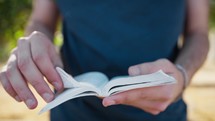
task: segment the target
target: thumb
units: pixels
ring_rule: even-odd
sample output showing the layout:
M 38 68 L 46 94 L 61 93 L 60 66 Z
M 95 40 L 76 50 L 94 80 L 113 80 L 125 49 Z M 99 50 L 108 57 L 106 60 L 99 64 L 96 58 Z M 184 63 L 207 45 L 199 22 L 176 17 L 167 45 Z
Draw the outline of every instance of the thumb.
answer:
M 119 95 L 114 95 L 109 97 L 105 97 L 102 102 L 103 106 L 106 107 L 113 105 L 122 104 L 123 104 L 125 100 L 125 96 L 122 94 L 117 94 Z
M 131 76 L 135 76 L 140 75 L 149 74 L 154 72 L 154 71 L 153 67 L 154 69 L 153 62 L 149 62 L 151 63 L 144 63 L 132 66 L 130 66 L 128 70 L 128 74 Z

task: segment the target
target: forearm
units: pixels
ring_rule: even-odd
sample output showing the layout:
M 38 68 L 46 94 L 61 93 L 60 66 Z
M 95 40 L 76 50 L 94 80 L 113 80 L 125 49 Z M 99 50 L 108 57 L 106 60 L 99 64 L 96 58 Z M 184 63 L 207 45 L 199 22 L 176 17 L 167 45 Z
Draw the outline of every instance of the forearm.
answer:
M 187 2 L 187 6 L 186 21 L 184 33 L 184 43 L 180 53 L 175 63 L 181 65 L 185 70 L 187 74 L 187 80 L 185 81 L 190 81 L 192 77 L 198 69 L 199 69 L 206 59 L 209 48 L 208 33 L 208 23 L 209 5 L 209 1 L 207 0 L 188 0 Z
M 25 36 L 27 36 L 31 34 L 32 32 L 37 31 L 38 31 L 44 34 L 50 38 L 52 41 L 54 37 L 54 34 L 55 28 L 51 27 L 49 27 L 38 21 L 34 20 L 32 20 L 30 19 L 25 31 Z
M 33 8 L 32 13 L 27 26 L 26 28 L 25 35 L 26 36 L 30 35 L 33 31 L 38 31 L 44 34 L 50 38 L 52 41 L 56 27 L 59 17 L 59 12 L 57 7 L 54 1 L 52 0 L 34 0 L 33 3 Z
M 207 33 L 203 34 L 200 34 L 196 33 L 196 34 L 187 35 L 185 38 L 185 42 L 178 57 L 175 62 L 176 64 L 180 64 L 186 70 L 188 78 L 188 80 L 189 82 L 197 70 L 201 67 L 205 60 L 206 59 L 209 48 L 209 44 L 208 37 Z

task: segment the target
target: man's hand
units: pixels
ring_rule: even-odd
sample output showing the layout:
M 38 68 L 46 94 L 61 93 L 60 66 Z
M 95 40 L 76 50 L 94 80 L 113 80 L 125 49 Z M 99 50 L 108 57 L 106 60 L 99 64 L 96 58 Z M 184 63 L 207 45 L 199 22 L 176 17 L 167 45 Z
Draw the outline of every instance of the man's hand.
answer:
M 106 106 L 114 105 L 119 104 L 123 104 L 133 106 L 155 115 L 158 114 L 163 111 L 179 96 L 183 89 L 183 76 L 181 72 L 175 67 L 176 66 L 166 59 L 161 59 L 154 62 L 146 63 L 141 64 L 133 66 L 129 68 L 129 75 L 134 76 L 134 75 L 138 75 L 149 74 L 157 71 L 161 69 L 166 73 L 172 76 L 178 81 L 177 84 L 168 85 L 152 87 L 135 89 L 117 94 L 103 99 L 103 105 Z
M 60 76 L 56 73 L 55 67 L 58 66 L 62 67 L 62 63 L 57 53 L 53 44 L 52 44 L 50 39 L 43 34 L 39 32 L 33 32 L 30 36 L 19 39 L 17 47 L 11 54 L 9 59 L 5 67 L 1 70 L 0 75 L 0 80 L 3 86 L 7 93 L 19 102 L 24 101 L 29 109 L 34 109 L 37 105 L 37 101 L 31 90 L 28 88 L 28 83 L 32 85 L 39 94 L 46 102 L 50 102 L 54 97 L 53 93 L 44 79 L 44 75 L 49 83 L 53 85 L 57 90 L 62 90 L 63 86 Z

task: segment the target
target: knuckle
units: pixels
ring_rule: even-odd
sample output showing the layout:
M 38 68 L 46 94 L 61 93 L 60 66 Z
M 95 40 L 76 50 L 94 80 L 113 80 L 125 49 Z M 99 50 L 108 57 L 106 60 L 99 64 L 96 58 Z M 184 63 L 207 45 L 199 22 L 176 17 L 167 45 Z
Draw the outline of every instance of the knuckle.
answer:
M 33 60 L 35 63 L 39 63 L 43 61 L 44 55 L 42 54 L 36 53 L 38 54 L 34 53 L 32 54 L 33 56 Z
M 30 83 L 39 94 L 42 94 L 48 91 L 49 93 L 49 87 L 48 87 L 44 84 L 39 81 L 34 81 L 36 80 L 30 82 Z
M 14 69 L 11 67 L 7 69 L 5 73 L 6 77 L 8 78 L 12 77 L 14 73 Z
M 28 68 L 30 61 L 31 60 L 27 58 L 23 58 L 18 60 L 18 64 L 17 64 L 19 69 L 22 71 L 26 70 Z
M 37 41 L 45 37 L 46 39 L 46 37 L 43 33 L 38 31 L 36 31 L 32 32 L 32 34 L 30 36 L 30 38 L 39 38 Z M 36 39 L 31 39 L 34 40 L 36 41 Z
M 19 85 L 13 85 L 13 88 L 17 93 L 18 94 L 22 97 L 25 96 L 25 95 L 27 92 L 26 93 L 25 88 Z
M 38 88 L 42 86 L 40 82 L 38 81 L 33 80 L 33 81 L 30 82 L 32 86 Z
M 9 81 L 10 80 L 7 80 L 5 72 L 1 73 L 0 74 L 0 80 L 2 85 L 4 89 L 10 96 L 15 97 L 16 95 L 16 94 L 12 86 Z
M 18 44 L 22 44 L 26 39 L 26 37 L 20 37 L 17 42 Z
M 41 32 L 37 31 L 33 31 L 31 35 L 33 36 L 37 36 L 43 34 Z
M 5 83 L 3 86 L 6 92 L 12 96 L 15 96 L 15 94 L 12 87 L 9 83 Z

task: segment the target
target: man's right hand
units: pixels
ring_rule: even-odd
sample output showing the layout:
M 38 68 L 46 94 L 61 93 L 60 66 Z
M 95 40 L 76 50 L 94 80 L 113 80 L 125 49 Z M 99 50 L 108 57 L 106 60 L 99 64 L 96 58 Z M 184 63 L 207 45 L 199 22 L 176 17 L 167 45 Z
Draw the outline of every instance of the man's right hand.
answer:
M 53 93 L 44 79 L 45 76 L 49 83 L 53 85 L 56 90 L 61 90 L 63 87 L 62 81 L 55 68 L 57 66 L 61 67 L 63 66 L 62 62 L 57 53 L 54 46 L 49 38 L 43 34 L 39 32 L 33 32 L 30 36 L 19 39 L 17 46 L 11 54 L 9 59 L 6 64 L 3 68 L 0 73 L 0 80 L 3 86 L 7 93 L 19 102 L 24 101 L 29 109 L 34 109 L 38 104 L 36 99 L 32 92 L 28 87 L 28 83 L 33 86 L 40 96 L 47 102 L 52 101 L 54 97 Z

